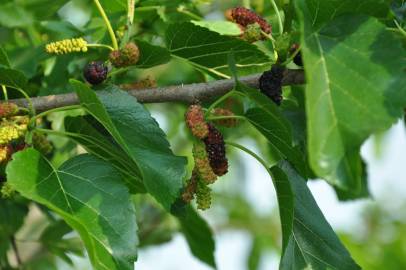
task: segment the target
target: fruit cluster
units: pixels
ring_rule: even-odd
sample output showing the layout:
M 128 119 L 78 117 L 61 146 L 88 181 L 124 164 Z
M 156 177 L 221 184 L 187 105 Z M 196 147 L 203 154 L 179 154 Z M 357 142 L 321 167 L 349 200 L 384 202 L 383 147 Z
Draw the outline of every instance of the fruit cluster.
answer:
M 271 70 L 264 72 L 261 76 L 259 80 L 259 87 L 262 93 L 269 97 L 272 100 L 278 105 L 281 105 L 282 99 L 283 101 L 282 90 L 282 82 L 284 74 L 286 68 L 278 65 L 273 65 L 271 69 Z
M 199 139 L 194 143 L 193 154 L 195 165 L 192 176 L 189 180 L 182 195 L 182 199 L 186 202 L 190 202 L 196 195 L 196 201 L 198 208 L 204 210 L 210 207 L 211 199 L 211 191 L 208 185 L 213 184 L 219 176 L 226 174 L 228 170 L 228 161 L 226 157 L 225 144 L 223 137 L 219 130 L 212 124 L 205 122 L 203 108 L 199 105 L 191 105 L 188 109 L 185 115 L 186 124 L 194 136 Z M 216 109 L 217 115 L 224 114 L 231 115 L 232 112 L 221 109 Z

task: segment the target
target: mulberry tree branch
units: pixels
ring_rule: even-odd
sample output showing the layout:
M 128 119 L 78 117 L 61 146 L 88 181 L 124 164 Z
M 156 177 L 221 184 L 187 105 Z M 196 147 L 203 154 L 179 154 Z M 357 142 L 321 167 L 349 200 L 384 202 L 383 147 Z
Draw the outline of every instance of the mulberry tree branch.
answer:
M 234 88 L 234 79 L 229 79 L 227 80 L 219 80 L 206 83 L 200 83 L 162 87 L 156 88 L 127 90 L 130 94 L 137 98 L 140 103 L 154 103 L 177 102 L 190 104 L 200 101 L 206 101 L 216 97 L 221 96 Z M 36 111 L 41 112 L 60 107 L 79 104 L 79 101 L 75 93 L 67 93 L 69 94 L 54 95 L 30 98 Z M 303 70 L 287 70 L 284 75 L 283 85 L 299 85 L 305 83 L 304 73 Z M 242 83 L 254 88 L 258 88 L 260 74 L 250 75 L 239 79 Z M 27 108 L 28 106 L 27 100 L 23 99 L 8 100 L 18 105 L 18 106 Z

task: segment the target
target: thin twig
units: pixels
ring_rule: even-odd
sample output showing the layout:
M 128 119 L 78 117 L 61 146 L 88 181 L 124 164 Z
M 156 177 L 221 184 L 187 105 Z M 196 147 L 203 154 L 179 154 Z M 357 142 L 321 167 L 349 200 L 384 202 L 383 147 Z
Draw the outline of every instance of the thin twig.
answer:
M 226 79 L 224 80 L 219 80 L 206 83 L 200 83 L 162 87 L 157 88 L 128 90 L 128 92 L 135 97 L 142 103 L 154 103 L 177 102 L 191 104 L 200 101 L 206 101 L 225 94 L 234 88 L 235 79 Z M 68 94 L 54 95 L 30 98 L 35 109 L 39 112 L 61 107 L 79 104 L 79 101 L 75 93 L 70 93 Z M 284 75 L 283 85 L 299 85 L 305 83 L 304 73 L 303 70 L 287 70 Z M 258 88 L 259 83 L 258 81 L 261 74 L 256 74 L 240 78 L 241 82 L 253 88 Z M 18 105 L 18 106 L 27 108 L 28 106 L 27 100 L 23 99 L 8 100 Z

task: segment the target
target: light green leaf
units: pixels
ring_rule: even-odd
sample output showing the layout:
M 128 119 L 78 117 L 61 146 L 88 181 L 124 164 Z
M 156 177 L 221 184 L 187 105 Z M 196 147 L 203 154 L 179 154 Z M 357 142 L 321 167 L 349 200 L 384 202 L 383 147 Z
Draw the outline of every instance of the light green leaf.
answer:
M 227 36 L 223 36 L 217 33 L 189 22 L 180 24 L 173 24 L 169 26 L 166 32 L 166 45 L 174 57 L 185 60 L 198 69 L 206 72 L 215 77 L 224 78 L 230 78 L 230 73 L 228 65 L 228 55 L 232 50 L 235 54 L 235 60 L 239 75 L 249 74 L 265 70 L 270 67 L 270 59 L 260 50 L 256 46 L 235 38 Z
M 211 31 L 216 32 L 222 35 L 237 36 L 241 35 L 242 31 L 240 27 L 236 24 L 232 22 L 226 21 L 190 21 L 194 24 L 208 29 Z
M 43 157 L 35 150 L 30 148 L 14 155 L 12 160 L 7 167 L 7 178 L 9 183 L 24 196 L 46 206 L 57 213 L 73 228 L 79 233 L 85 245 L 95 269 L 112 270 L 127 270 L 133 269 L 133 265 L 136 258 L 137 244 L 135 210 L 128 191 L 121 179 L 120 175 L 109 163 L 87 154 L 74 157 L 63 164 L 60 168 L 56 169 Z
M 271 169 L 277 189 L 278 196 L 289 197 L 293 197 L 294 205 L 279 205 L 281 209 L 286 208 L 281 214 L 282 229 L 286 232 L 290 230 L 289 235 L 283 234 L 284 244 L 283 253 L 280 265 L 281 270 L 315 269 L 320 270 L 352 270 L 361 269 L 354 261 L 348 252 L 342 244 L 324 217 L 307 186 L 305 181 L 293 168 L 289 163 L 284 161 Z M 291 228 L 284 228 L 287 223 Z
M 186 175 L 186 158 L 175 156 L 172 151 L 164 133 L 149 113 L 134 97 L 114 86 L 109 86 L 97 96 L 93 90 L 83 83 L 76 81 L 71 82 L 78 95 L 82 105 L 91 115 L 97 119 L 112 136 L 117 143 L 138 166 L 138 168 L 141 173 L 144 184 L 148 192 L 153 196 L 169 211 L 171 206 L 179 196 L 180 191 L 183 186 L 183 179 Z
M 306 73 L 306 102 L 308 134 L 308 147 L 310 163 L 315 173 L 340 189 L 349 190 L 354 194 L 362 194 L 362 166 L 359 152 L 361 144 L 373 133 L 386 130 L 403 114 L 403 109 L 406 104 L 406 78 L 404 68 L 406 64 L 406 52 L 402 47 L 401 42 L 376 19 L 371 17 L 350 15 L 342 16 L 324 24 L 320 29 L 314 28 L 315 17 L 308 1 L 300 0 L 297 4 L 297 13 L 301 19 L 302 41 L 302 49 Z M 318 9 L 325 18 L 329 10 Z

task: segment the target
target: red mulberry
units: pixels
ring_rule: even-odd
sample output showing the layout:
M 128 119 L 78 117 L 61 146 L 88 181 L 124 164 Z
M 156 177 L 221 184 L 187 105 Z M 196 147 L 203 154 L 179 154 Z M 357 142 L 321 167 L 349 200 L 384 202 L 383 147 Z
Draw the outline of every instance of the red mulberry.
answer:
M 87 82 L 88 82 L 93 85 L 96 85 L 102 83 L 107 77 L 108 70 L 107 66 L 105 66 L 103 62 L 99 61 L 92 61 L 85 66 L 83 74 Z
M 5 102 L 7 103 L 1 103 L 0 106 L 0 118 L 6 118 L 12 116 L 13 116 L 18 113 L 19 110 L 17 105 L 13 103 L 9 103 Z
M 230 119 L 226 119 L 214 120 L 214 124 L 215 123 L 222 126 L 227 127 L 229 128 L 234 127 L 238 124 L 238 120 L 234 118 L 228 118 Z M 212 115 L 216 117 L 220 117 L 224 116 L 226 117 L 230 117 L 234 116 L 234 113 L 231 111 L 227 109 L 219 108 L 217 108 L 212 111 Z
M 130 66 L 135 65 L 138 61 L 140 56 L 140 52 L 138 47 L 135 43 L 131 42 L 125 45 L 123 49 L 112 51 L 109 56 L 109 59 L 113 66 L 117 67 L 117 68 Z
M 201 106 L 199 105 L 191 105 L 185 115 L 186 123 L 189 128 L 194 136 L 200 139 L 204 139 L 208 135 L 209 129 L 208 131 L 208 126 L 204 119 L 204 114 Z
M 226 157 L 225 148 L 225 143 L 222 135 L 219 130 L 216 129 L 213 125 L 209 124 L 209 132 L 208 136 L 204 140 L 206 147 L 206 151 L 208 155 L 210 164 L 213 170 L 216 175 L 221 176 L 228 172 L 228 161 Z
M 207 184 L 211 184 L 215 182 L 217 179 L 217 175 L 214 173 L 209 161 L 204 144 L 200 142 L 196 142 L 198 143 L 195 143 L 193 149 L 193 153 L 195 164 L 195 169 L 196 167 L 198 173 L 201 180 Z
M 270 24 L 264 19 L 253 11 L 245 8 L 243 7 L 237 7 L 230 10 L 226 11 L 226 18 L 244 27 L 246 27 L 251 24 L 258 23 L 263 31 L 268 34 L 271 33 L 272 28 Z
M 283 77 L 285 70 L 285 68 L 274 64 L 270 70 L 263 73 L 259 80 L 259 87 L 262 93 L 269 97 L 271 99 L 278 105 L 280 105 L 283 99 L 282 94 L 282 83 Z

